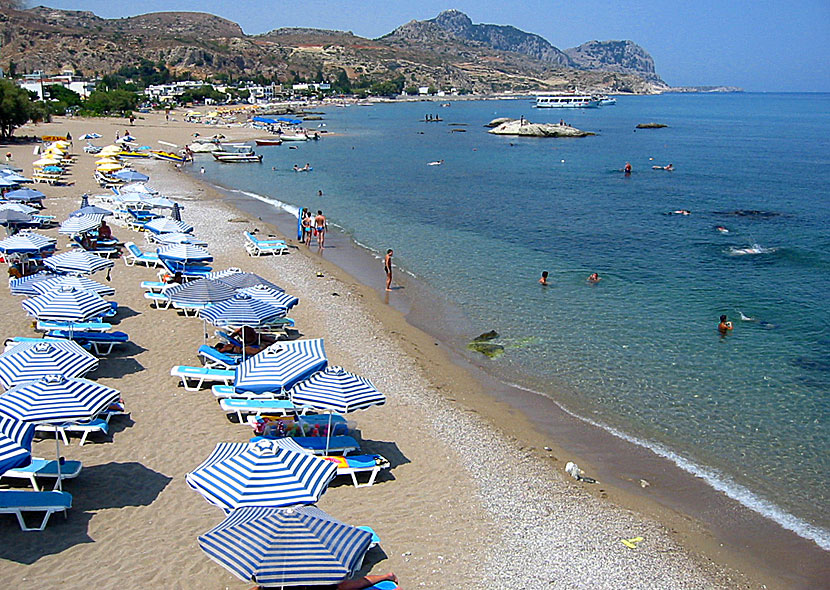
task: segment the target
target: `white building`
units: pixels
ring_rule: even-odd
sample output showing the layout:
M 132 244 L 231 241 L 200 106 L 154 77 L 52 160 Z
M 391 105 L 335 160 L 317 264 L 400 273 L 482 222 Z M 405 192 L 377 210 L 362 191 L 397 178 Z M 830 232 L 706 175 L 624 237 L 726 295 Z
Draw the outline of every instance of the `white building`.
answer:
M 36 93 L 39 99 L 43 99 L 43 92 L 46 87 L 52 85 L 60 85 L 78 94 L 83 98 L 87 98 L 91 92 L 95 89 L 95 82 L 82 79 L 74 75 L 73 71 L 67 70 L 58 75 L 48 75 L 39 70 L 29 74 L 24 75 L 23 80 L 18 83 L 21 88 Z
M 168 84 L 158 85 L 152 85 L 146 88 L 144 92 L 151 100 L 157 100 L 162 102 L 170 99 L 174 99 L 183 94 L 188 90 L 198 88 L 206 84 L 201 81 L 188 80 L 186 81 L 181 81 Z

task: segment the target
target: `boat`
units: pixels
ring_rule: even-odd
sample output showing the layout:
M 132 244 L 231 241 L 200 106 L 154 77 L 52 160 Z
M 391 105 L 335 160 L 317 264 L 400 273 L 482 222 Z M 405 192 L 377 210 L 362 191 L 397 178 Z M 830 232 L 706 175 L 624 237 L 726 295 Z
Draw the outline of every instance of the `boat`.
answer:
M 126 150 L 122 150 L 118 155 L 119 157 L 126 158 L 146 158 L 151 157 L 149 153 L 145 151 Z
M 541 95 L 537 96 L 535 106 L 538 108 L 598 108 L 600 105 L 599 99 L 590 95 L 568 94 L 551 94 L 547 95 Z
M 261 162 L 262 158 L 262 154 L 256 154 L 252 152 L 221 152 L 217 151 L 212 153 L 213 157 L 220 162 L 238 163 L 255 162 Z
M 278 138 L 274 139 L 256 139 L 255 142 L 257 146 L 277 146 L 282 144 L 282 140 Z
M 301 132 L 283 133 L 279 135 L 280 139 L 284 141 L 306 141 L 310 139 L 306 132 Z
M 616 104 L 616 98 L 605 95 L 593 95 L 599 102 L 600 106 L 612 106 Z
M 150 152 L 155 159 L 170 161 L 178 163 L 183 163 L 187 160 L 184 156 L 177 154 L 159 150 L 154 150 Z
M 209 153 L 220 149 L 218 142 L 212 141 L 198 141 L 188 145 L 188 148 L 194 153 Z

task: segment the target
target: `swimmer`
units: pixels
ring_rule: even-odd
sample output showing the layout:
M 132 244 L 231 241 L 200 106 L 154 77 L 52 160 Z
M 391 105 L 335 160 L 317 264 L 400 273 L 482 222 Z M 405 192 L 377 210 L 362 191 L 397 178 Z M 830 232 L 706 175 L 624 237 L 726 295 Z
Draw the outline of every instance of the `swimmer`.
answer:
M 670 214 L 681 215 L 690 215 L 691 213 L 691 211 L 687 210 L 677 210 L 670 212 Z
M 624 172 L 626 175 L 630 175 L 632 171 L 632 167 L 630 163 L 628 162 L 627 161 L 624 167 Z
M 548 271 L 542 271 L 541 276 L 541 277 L 538 282 L 542 285 L 546 286 L 549 284 L 548 281 L 548 275 L 549 275 Z
M 593 283 L 597 283 L 601 281 L 601 277 L 599 277 L 598 273 L 592 273 L 587 279 L 587 281 Z
M 741 322 L 742 321 L 747 321 L 752 322 L 750 321 L 755 321 L 755 318 L 750 317 L 746 316 L 743 312 L 739 310 L 739 314 Z
M 715 228 L 718 232 L 726 234 L 727 233 L 729 233 L 729 231 L 726 227 L 722 226 L 716 226 Z
M 431 166 L 435 166 L 442 165 L 444 162 L 443 158 L 442 160 L 429 162 L 428 165 Z
M 733 330 L 732 322 L 728 321 L 727 315 L 720 315 L 720 322 L 717 329 L 721 334 L 725 336 L 729 331 Z

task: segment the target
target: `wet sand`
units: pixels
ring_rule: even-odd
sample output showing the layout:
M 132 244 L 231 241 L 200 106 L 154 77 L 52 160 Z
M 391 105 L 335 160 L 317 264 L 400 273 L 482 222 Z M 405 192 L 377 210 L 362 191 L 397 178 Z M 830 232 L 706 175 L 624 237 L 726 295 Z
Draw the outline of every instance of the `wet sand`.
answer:
M 564 461 L 574 458 L 590 470 L 578 453 L 604 447 L 605 442 L 589 435 L 567 453 L 553 443 L 545 429 L 563 427 L 530 422 L 523 414 L 552 416 L 545 405 L 510 406 L 497 398 L 516 399 L 459 362 L 445 346 L 407 322 L 403 313 L 326 258 L 297 247 L 288 256 L 251 259 L 242 250 L 241 232 L 256 227 L 265 233 L 277 232 L 256 218 L 229 207 L 218 192 L 161 161 L 134 162 L 134 167 L 151 175 L 150 184 L 185 203 L 184 217 L 209 244 L 218 268 L 234 266 L 262 274 L 301 298 L 295 318 L 304 337 L 325 337 L 329 360 L 371 378 L 389 397 L 387 405 L 352 416 L 365 450 L 386 455 L 394 465 L 390 473 L 372 488 L 356 489 L 344 484 L 331 486 L 319 506 L 346 522 L 371 525 L 381 535 L 383 552 L 368 554 L 365 565 L 375 572 L 396 570 L 403 587 L 439 588 L 451 583 L 467 588 L 594 587 L 683 588 L 794 587 L 716 547 L 722 542 L 695 522 L 626 489 L 606 484 L 606 475 L 600 470 L 601 487 L 577 483 L 559 476 Z M 251 431 L 224 418 L 210 392 L 185 392 L 168 373 L 172 364 L 197 364 L 195 351 L 203 336 L 201 321 L 149 309 L 137 284 L 156 275 L 154 271 L 117 262 L 112 277 L 120 305 L 127 309 L 116 328 L 128 332 L 134 344 L 108 361 L 92 377 L 120 389 L 133 416 L 116 428 L 111 441 L 63 448 L 65 457 L 84 460 L 84 473 L 66 486 L 76 499 L 67 521 L 57 515 L 43 533 L 20 533 L 11 517 L 0 518 L 3 570 L 15 587 L 37 583 L 81 588 L 93 583 L 106 587 L 127 581 L 152 587 L 242 588 L 246 586 L 200 553 L 194 538 L 221 521 L 221 514 L 184 485 L 183 475 L 203 461 L 216 442 L 245 440 Z M 79 153 L 73 173 L 74 187 L 46 187 L 48 212 L 63 217 L 77 206 L 82 192 L 101 192 L 91 184 L 92 157 Z M 151 115 L 139 120 L 134 130 L 141 143 L 155 146 L 158 139 L 182 144 L 196 128 Z M 111 139 L 124 120 L 70 120 L 37 127 L 37 134 L 62 134 L 68 128 L 75 138 L 92 129 Z M 6 336 L 32 333 L 17 297 L 0 296 Z M 30 174 L 31 146 L 15 146 L 14 159 Z M 117 226 L 115 236 L 144 245 L 142 236 Z M 50 457 L 53 441 L 36 442 L 37 455 Z M 635 551 L 622 546 L 620 538 L 644 537 Z M 253 137 L 251 130 L 221 130 L 232 138 Z

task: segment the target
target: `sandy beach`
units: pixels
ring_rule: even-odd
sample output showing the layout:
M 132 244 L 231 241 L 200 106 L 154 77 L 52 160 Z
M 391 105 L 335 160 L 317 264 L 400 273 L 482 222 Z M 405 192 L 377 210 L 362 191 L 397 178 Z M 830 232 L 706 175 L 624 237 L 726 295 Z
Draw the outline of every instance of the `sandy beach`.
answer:
M 242 231 L 256 229 L 265 236 L 278 230 L 226 204 L 220 193 L 165 161 L 139 160 L 131 165 L 151 176 L 150 185 L 184 206 L 183 217 L 209 245 L 217 269 L 233 266 L 262 275 L 301 299 L 291 314 L 302 337 L 324 337 L 329 362 L 368 377 L 389 398 L 386 405 L 350 416 L 363 450 L 383 454 L 393 466 L 373 487 L 357 489 L 338 478 L 318 505 L 333 516 L 348 523 L 370 525 L 381 537 L 381 546 L 367 554 L 363 572 L 397 572 L 402 588 L 633 588 L 784 588 L 786 582 L 761 576 L 731 557 L 689 519 L 654 508 L 602 483 L 590 488 L 561 474 L 568 455 L 544 439 L 530 421 L 483 391 L 482 383 L 427 334 L 408 324 L 404 315 L 336 266 L 293 241 L 288 256 L 250 258 L 243 249 Z M 201 552 L 195 538 L 221 521 L 222 513 L 185 485 L 184 475 L 203 461 L 217 442 L 248 440 L 250 428 L 228 421 L 209 391 L 186 392 L 168 372 L 174 364 L 197 364 L 196 348 L 203 342 L 203 322 L 166 310 L 150 309 L 139 281 L 154 279 L 157 271 L 117 261 L 111 276 L 120 310 L 116 329 L 129 333 L 132 344 L 104 360 L 91 378 L 121 390 L 131 417 L 115 423 L 110 437 L 79 447 L 75 438 L 62 455 L 85 463 L 81 476 L 65 485 L 75 500 L 67 520 L 57 514 L 42 533 L 21 533 L 13 517 L 0 518 L 2 572 L 12 588 L 42 585 L 65 588 L 114 587 L 125 583 L 148 588 L 248 588 Z M 18 130 L 16 135 L 81 135 L 92 130 L 102 134 L 101 146 L 128 128 L 140 143 L 160 147 L 158 140 L 184 145 L 194 132 L 214 133 L 150 113 L 130 127 L 122 119 L 67 119 Z M 35 186 L 47 194 L 45 212 L 62 218 L 78 207 L 82 193 L 102 194 L 93 179 L 94 157 L 83 153 L 76 138 L 70 186 Z M 5 338 L 34 333 L 20 305 L 21 298 L 5 294 L 0 299 Z M 30 175 L 33 145 L 2 146 L 13 153 L 13 163 Z M 145 246 L 142 234 L 114 225 L 115 237 Z M 231 140 L 256 137 L 250 128 L 221 129 Z M 35 442 L 35 455 L 48 458 L 54 454 L 53 440 Z M 621 539 L 644 538 L 631 550 Z M 66 236 L 60 236 L 59 249 L 68 249 Z

